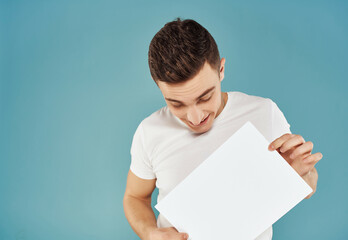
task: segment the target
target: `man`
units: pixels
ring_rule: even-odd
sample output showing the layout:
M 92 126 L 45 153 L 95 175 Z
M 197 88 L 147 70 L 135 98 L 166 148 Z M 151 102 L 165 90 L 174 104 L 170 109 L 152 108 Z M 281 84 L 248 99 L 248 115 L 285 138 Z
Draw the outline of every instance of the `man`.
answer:
M 311 154 L 313 144 L 304 140 L 300 135 L 291 134 L 288 124 L 283 114 L 271 99 L 248 95 L 240 92 L 221 92 L 221 82 L 224 77 L 225 58 L 220 58 L 217 46 L 213 38 L 206 29 L 193 20 L 183 20 L 179 18 L 174 21 L 168 23 L 155 35 L 150 44 L 148 58 L 151 75 L 163 95 L 167 105 L 152 114 L 140 123 L 134 135 L 131 150 L 132 159 L 128 176 L 126 189 L 123 203 L 126 217 L 134 231 L 142 240 L 176 240 L 189 238 L 187 233 L 179 233 L 160 213 L 157 220 L 151 207 L 151 195 L 156 186 L 159 190 L 158 202 L 247 121 L 251 121 L 270 142 L 269 151 L 277 150 L 281 155 L 313 189 L 312 193 L 305 198 L 310 198 L 316 190 L 318 175 L 314 166 L 322 157 L 321 153 Z M 257 238 L 257 240 L 272 239 L 272 226 Z

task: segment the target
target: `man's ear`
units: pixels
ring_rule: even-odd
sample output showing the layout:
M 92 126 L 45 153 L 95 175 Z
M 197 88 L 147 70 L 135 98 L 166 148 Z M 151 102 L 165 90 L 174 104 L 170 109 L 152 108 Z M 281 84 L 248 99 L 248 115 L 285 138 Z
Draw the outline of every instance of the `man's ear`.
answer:
M 225 58 L 222 58 L 220 64 L 219 75 L 220 73 L 220 81 L 221 83 L 224 78 L 225 63 Z

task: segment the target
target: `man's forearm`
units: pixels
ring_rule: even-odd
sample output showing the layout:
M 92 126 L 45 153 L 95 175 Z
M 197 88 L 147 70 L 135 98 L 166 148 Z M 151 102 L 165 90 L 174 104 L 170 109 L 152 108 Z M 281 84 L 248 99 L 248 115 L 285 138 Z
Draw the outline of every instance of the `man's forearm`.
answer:
M 125 215 L 128 221 L 132 228 L 139 237 L 143 240 L 147 240 L 150 231 L 157 228 L 156 218 L 151 206 L 151 199 L 144 200 L 129 196 L 125 196 L 123 200 Z

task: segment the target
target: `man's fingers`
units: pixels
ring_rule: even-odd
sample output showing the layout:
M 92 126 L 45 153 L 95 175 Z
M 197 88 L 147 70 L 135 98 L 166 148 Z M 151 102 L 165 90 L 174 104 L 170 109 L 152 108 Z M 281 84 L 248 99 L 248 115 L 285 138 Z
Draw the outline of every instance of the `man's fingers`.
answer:
M 181 233 L 182 239 L 184 240 L 188 239 L 188 234 L 186 233 Z
M 292 135 L 290 139 L 289 139 L 280 146 L 280 152 L 283 153 L 294 147 L 302 144 L 306 142 L 305 141 L 301 135 L 294 135 L 296 134 Z
M 320 160 L 322 159 L 323 155 L 322 153 L 318 152 L 314 154 L 312 154 L 304 159 L 303 162 L 308 163 L 314 162 L 316 163 Z
M 189 236 L 188 235 L 187 233 L 179 233 L 176 228 L 172 227 L 167 228 L 170 229 L 171 232 L 175 232 L 175 235 L 172 235 L 170 239 L 177 240 L 187 240 Z
M 177 233 L 179 234 L 174 236 L 176 237 L 172 239 L 175 240 L 173 239 L 177 240 L 187 240 L 188 238 L 188 234 L 186 233 Z
M 314 168 L 315 164 L 322 158 L 322 155 L 319 151 L 318 153 L 312 154 L 306 157 L 302 160 L 303 159 L 296 159 L 290 164 L 294 169 L 300 176 L 304 176 L 305 175 Z
M 315 165 L 311 163 L 307 164 L 302 163 L 302 161 L 293 161 L 293 164 L 292 162 L 291 166 L 301 177 L 308 173 L 314 166 Z
M 311 153 L 311 152 L 313 148 L 313 143 L 309 141 L 302 144 L 302 145 L 298 147 L 291 153 L 290 158 L 293 159 L 297 158 L 299 156 L 304 154 L 305 153 Z
M 277 149 L 286 141 L 291 138 L 293 134 L 287 133 L 276 139 L 271 143 L 270 142 L 269 149 L 270 150 L 272 150 L 270 151 Z

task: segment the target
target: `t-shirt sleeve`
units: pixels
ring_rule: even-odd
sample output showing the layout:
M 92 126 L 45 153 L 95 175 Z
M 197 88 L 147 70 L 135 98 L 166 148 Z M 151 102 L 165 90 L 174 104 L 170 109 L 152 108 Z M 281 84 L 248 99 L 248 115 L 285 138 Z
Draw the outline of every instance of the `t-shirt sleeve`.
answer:
M 156 177 L 153 171 L 151 164 L 151 162 L 146 151 L 144 144 L 144 133 L 142 123 L 140 123 L 133 137 L 132 143 L 130 151 L 131 155 L 131 162 L 130 169 L 134 174 L 140 178 L 147 179 L 155 179 Z
M 290 129 L 290 125 L 287 121 L 282 111 L 278 108 L 277 104 L 272 101 L 271 100 L 272 108 L 272 141 L 286 133 L 291 133 Z

